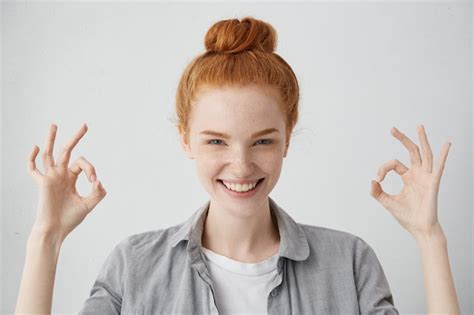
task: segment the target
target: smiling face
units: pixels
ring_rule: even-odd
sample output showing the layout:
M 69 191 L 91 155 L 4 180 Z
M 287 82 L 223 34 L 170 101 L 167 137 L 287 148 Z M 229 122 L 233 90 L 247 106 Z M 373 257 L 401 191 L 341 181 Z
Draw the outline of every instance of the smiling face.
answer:
M 189 120 L 189 140 L 181 135 L 182 146 L 189 158 L 195 160 L 199 178 L 204 187 L 211 197 L 211 203 L 219 208 L 223 206 L 236 214 L 246 216 L 242 211 L 254 211 L 268 201 L 267 197 L 279 179 L 282 166 L 283 159 L 287 154 L 285 119 L 280 107 L 278 92 L 272 88 L 266 88 L 256 85 L 250 85 L 243 87 L 208 88 L 202 90 L 192 108 Z M 254 192 L 250 192 L 246 195 L 228 190 L 221 181 L 232 182 L 254 182 L 261 178 L 265 179 L 256 187 Z

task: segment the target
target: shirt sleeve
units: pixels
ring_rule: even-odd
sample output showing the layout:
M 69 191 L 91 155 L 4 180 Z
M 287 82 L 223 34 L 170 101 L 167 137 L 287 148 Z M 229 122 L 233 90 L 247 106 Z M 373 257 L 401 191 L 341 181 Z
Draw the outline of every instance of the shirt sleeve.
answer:
M 357 242 L 354 263 L 355 280 L 359 302 L 360 315 L 369 314 L 386 315 L 399 314 L 399 312 L 394 305 L 394 300 L 387 280 L 382 267 L 374 251 L 365 241 L 360 238 L 357 238 Z
M 126 258 L 127 238 L 115 246 L 103 264 L 94 283 L 90 292 L 90 296 L 84 302 L 81 309 L 78 314 L 80 315 L 87 314 L 99 314 L 103 315 L 114 314 L 120 314 L 122 302 L 124 277 L 127 271 Z

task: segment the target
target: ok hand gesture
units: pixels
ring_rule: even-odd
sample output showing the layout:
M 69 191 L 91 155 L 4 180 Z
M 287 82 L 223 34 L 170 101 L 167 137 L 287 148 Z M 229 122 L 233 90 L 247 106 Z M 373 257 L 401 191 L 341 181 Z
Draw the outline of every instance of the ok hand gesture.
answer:
M 409 168 L 396 159 L 390 161 L 381 166 L 377 172 L 378 176 L 377 180 L 372 180 L 370 195 L 382 204 L 395 218 L 398 222 L 416 238 L 421 235 L 430 235 L 439 225 L 437 213 L 437 200 L 440 182 L 451 143 L 447 142 L 442 146 L 439 158 L 433 170 L 433 155 L 424 128 L 421 124 L 417 129 L 421 144 L 421 148 L 423 156 L 420 155 L 419 147 L 414 143 L 404 134 L 394 127 L 391 130 L 392 135 L 402 143 L 410 153 L 411 168 Z M 380 184 L 390 170 L 393 170 L 400 175 L 404 183 L 402 191 L 397 195 L 390 195 L 384 192 Z
M 83 124 L 79 130 L 64 147 L 56 164 L 53 157 L 53 148 L 56 135 L 57 125 L 51 124 L 43 156 L 44 175 L 36 167 L 35 160 L 40 149 L 36 145 L 28 158 L 28 172 L 34 179 L 39 186 L 40 194 L 36 220 L 33 226 L 34 230 L 50 234 L 56 237 L 61 243 L 71 231 L 84 220 L 84 219 L 91 211 L 105 196 L 106 192 L 97 178 L 95 169 L 91 163 L 87 161 L 84 157 L 80 157 L 68 168 L 69 161 L 72 150 L 87 131 L 87 125 Z M 88 179 L 92 184 L 92 191 L 87 197 L 83 197 L 78 194 L 75 185 L 79 175 L 84 170 Z

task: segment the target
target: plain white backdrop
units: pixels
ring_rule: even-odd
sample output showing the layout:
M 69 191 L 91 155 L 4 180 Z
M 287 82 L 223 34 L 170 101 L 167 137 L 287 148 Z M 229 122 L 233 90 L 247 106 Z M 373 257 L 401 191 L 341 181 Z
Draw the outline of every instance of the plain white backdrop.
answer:
M 391 159 L 397 159 L 410 166 L 408 151 L 389 132 L 394 125 L 417 143 L 416 124 L 424 123 L 436 162 L 443 142 L 452 141 L 439 193 L 439 219 L 447 237 L 449 256 L 462 313 L 472 313 L 472 279 L 473 250 L 472 225 L 472 7 L 469 1 L 420 2 L 282 3 L 177 3 L 79 2 L 2 2 L 2 17 L 1 210 L 1 314 L 14 312 L 24 262 L 26 241 L 36 214 L 39 190 L 26 170 L 27 157 L 35 144 L 41 147 L 36 166 L 42 171 L 41 156 L 49 126 L 54 121 L 58 126 L 54 157 L 84 121 L 90 128 L 73 153 L 71 162 L 81 155 L 93 163 L 108 195 L 63 243 L 57 269 L 53 306 L 53 313 L 76 313 L 87 297 L 101 265 L 116 244 L 129 235 L 168 227 L 182 222 L 208 200 L 207 192 L 201 187 L 192 161 L 187 159 L 180 146 L 177 130 L 173 124 L 175 91 L 182 71 L 192 58 L 204 51 L 204 36 L 209 27 L 217 20 L 250 16 L 270 22 L 278 32 L 277 52 L 294 68 L 301 88 L 300 115 L 279 182 L 270 195 L 298 222 L 342 230 L 363 237 L 375 251 L 383 267 L 393 293 L 395 304 L 402 314 L 426 313 L 425 292 L 420 254 L 415 241 L 382 206 L 369 195 L 370 184 L 380 166 Z M 403 183 L 396 173 L 390 172 L 382 185 L 387 192 L 397 194 Z M 84 195 L 89 193 L 90 185 L 81 173 L 78 190 Z

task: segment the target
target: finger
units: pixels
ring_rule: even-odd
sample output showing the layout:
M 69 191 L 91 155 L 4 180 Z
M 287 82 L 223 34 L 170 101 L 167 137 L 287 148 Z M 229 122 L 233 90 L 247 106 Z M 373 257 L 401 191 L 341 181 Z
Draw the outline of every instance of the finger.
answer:
M 371 182 L 371 186 L 370 195 L 379 202 L 386 208 L 392 212 L 394 208 L 395 210 L 393 196 L 388 194 L 384 192 L 379 182 L 372 180 Z
M 392 127 L 391 131 L 392 135 L 400 141 L 401 141 L 404 146 L 408 149 L 410 156 L 410 158 L 412 165 L 417 166 L 421 166 L 421 159 L 419 150 L 418 146 L 411 141 L 407 136 L 394 127 Z
M 385 176 L 389 171 L 394 170 L 397 174 L 402 175 L 409 170 L 408 169 L 403 163 L 402 164 L 399 160 L 395 159 L 394 159 L 382 165 L 377 172 L 378 178 L 377 176 L 377 181 L 380 182 L 385 178 Z
M 77 176 L 84 170 L 88 179 L 91 183 L 95 182 L 97 179 L 97 175 L 94 166 L 88 161 L 83 157 L 81 156 L 74 162 L 70 169 L 73 173 Z
M 422 159 L 422 168 L 427 171 L 431 173 L 432 171 L 432 163 L 433 157 L 430 145 L 428 141 L 424 126 L 420 124 L 417 128 L 423 154 Z
M 57 131 L 57 127 L 55 124 L 51 124 L 50 127 L 49 133 L 45 143 L 45 150 L 43 153 L 43 165 L 45 169 L 45 171 L 49 168 L 54 167 L 55 163 L 54 164 L 53 151 L 54 143 L 56 136 Z
M 36 168 L 36 165 L 35 160 L 37 156 L 39 151 L 39 147 L 35 145 L 29 156 L 27 163 L 28 173 L 37 181 L 38 181 L 42 178 L 43 174 Z
M 63 150 L 60 160 L 58 164 L 59 165 L 64 168 L 67 168 L 70 159 L 71 153 L 74 148 L 79 141 L 84 135 L 87 132 L 88 128 L 86 124 L 84 123 L 78 131 L 64 147 Z
M 89 212 L 104 198 L 107 193 L 102 184 L 99 180 L 93 183 L 92 192 L 86 197 L 81 197 L 82 199 L 86 204 Z
M 451 142 L 446 142 L 443 146 L 441 150 L 440 157 L 439 157 L 437 165 L 433 173 L 434 173 L 435 177 L 440 181 L 442 175 L 444 170 L 445 164 L 449 150 L 452 144 Z

